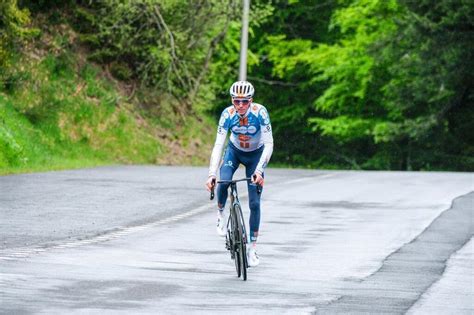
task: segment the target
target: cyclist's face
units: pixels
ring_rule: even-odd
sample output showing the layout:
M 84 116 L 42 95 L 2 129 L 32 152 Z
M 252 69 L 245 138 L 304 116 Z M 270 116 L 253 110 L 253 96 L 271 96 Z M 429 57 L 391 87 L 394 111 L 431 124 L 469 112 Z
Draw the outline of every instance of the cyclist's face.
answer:
M 250 106 L 252 99 L 242 98 L 233 98 L 232 101 L 235 108 L 239 115 L 245 115 L 245 114 Z

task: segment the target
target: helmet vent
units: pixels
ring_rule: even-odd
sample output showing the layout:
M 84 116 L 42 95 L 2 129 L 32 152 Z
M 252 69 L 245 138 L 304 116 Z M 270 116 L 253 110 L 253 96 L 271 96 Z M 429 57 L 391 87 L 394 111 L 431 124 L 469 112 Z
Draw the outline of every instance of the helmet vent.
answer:
M 254 94 L 254 88 L 252 84 L 250 82 L 246 81 L 238 81 L 234 83 L 233 83 L 229 91 L 232 97 L 252 98 Z

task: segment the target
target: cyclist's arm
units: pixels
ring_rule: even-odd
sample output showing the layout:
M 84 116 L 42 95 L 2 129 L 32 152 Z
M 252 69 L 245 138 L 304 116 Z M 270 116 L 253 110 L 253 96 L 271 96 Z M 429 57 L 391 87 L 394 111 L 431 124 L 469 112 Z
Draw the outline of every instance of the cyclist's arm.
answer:
M 222 153 L 226 138 L 227 134 L 228 123 L 227 121 L 228 115 L 226 115 L 224 110 L 221 116 L 217 130 L 216 140 L 212 152 L 210 161 L 209 172 L 209 177 L 216 177 L 218 167 L 221 159 Z
M 263 174 L 265 168 L 270 160 L 273 150 L 273 142 L 272 129 L 269 117 L 266 109 L 262 109 L 261 114 L 262 115 L 260 119 L 261 127 L 261 135 L 264 145 L 264 149 L 258 164 L 256 168 L 256 173 Z

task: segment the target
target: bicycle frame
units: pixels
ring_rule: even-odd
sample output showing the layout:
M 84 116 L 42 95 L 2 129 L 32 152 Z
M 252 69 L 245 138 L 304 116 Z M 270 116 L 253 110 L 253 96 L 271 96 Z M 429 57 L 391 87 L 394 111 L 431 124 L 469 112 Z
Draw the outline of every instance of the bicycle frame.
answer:
M 230 185 L 231 192 L 229 198 L 230 196 L 230 199 L 232 206 L 235 206 L 236 203 L 240 204 L 240 202 L 238 198 L 238 195 L 236 182 L 232 182 Z
M 237 186 L 237 181 L 232 181 L 230 187 L 231 192 L 229 198 L 230 196 L 231 207 L 230 211 L 235 212 L 237 212 L 235 206 L 239 205 L 241 210 L 240 202 L 238 197 Z M 235 213 L 236 217 L 240 217 L 242 221 L 243 233 L 243 240 L 246 244 L 247 240 L 247 236 L 246 229 L 244 222 L 243 214 L 240 210 L 239 213 Z M 227 228 L 229 225 L 231 216 L 229 216 L 227 223 Z

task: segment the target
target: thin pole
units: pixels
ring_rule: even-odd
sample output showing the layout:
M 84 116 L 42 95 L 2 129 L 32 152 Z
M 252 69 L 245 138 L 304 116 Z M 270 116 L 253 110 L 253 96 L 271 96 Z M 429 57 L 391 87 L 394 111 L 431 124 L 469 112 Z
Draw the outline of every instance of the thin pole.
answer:
M 240 61 L 239 80 L 245 81 L 247 77 L 247 60 L 248 38 L 248 30 L 249 16 L 250 0 L 243 0 L 243 8 L 242 23 L 241 44 L 240 57 Z

